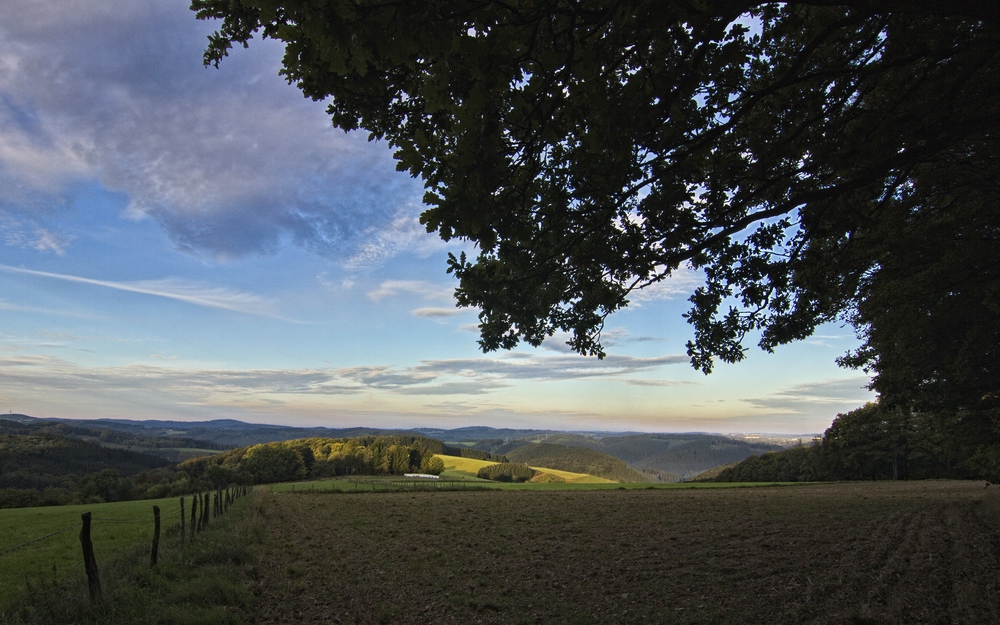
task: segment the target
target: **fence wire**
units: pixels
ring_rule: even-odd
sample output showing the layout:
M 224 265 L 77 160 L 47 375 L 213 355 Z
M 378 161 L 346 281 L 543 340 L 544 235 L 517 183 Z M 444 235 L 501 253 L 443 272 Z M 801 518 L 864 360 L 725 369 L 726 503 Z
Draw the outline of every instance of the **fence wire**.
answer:
M 51 533 L 41 536 L 4 550 L 0 551 L 0 556 L 4 555 L 45 539 L 81 527 L 81 523 L 77 523 Z

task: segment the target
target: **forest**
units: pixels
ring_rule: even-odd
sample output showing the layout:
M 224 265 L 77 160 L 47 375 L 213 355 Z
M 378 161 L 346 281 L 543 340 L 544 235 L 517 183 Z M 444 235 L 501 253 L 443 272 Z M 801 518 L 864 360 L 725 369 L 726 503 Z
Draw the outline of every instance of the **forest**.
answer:
M 950 423 L 963 415 L 912 412 L 899 407 L 890 408 L 877 403 L 871 403 L 837 417 L 821 439 L 783 451 L 754 456 L 713 473 L 704 480 L 724 482 L 866 480 L 888 480 L 946 478 L 962 479 L 979 478 L 995 483 L 1000 482 L 1000 460 L 995 447 L 983 446 L 982 439 L 968 433 L 968 424 Z

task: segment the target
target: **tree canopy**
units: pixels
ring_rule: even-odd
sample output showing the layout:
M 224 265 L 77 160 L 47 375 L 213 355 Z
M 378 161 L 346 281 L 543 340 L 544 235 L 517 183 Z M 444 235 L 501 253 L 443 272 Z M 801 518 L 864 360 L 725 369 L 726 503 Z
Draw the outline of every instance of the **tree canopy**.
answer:
M 819 324 L 839 320 L 853 324 L 864 344 L 841 363 L 868 369 L 883 400 L 978 412 L 996 412 L 1000 330 L 1000 153 L 997 136 L 1000 113 L 1000 21 L 996 2 L 825 0 L 777 3 L 742 0 L 546 0 L 395 2 L 380 0 L 194 0 L 198 18 L 224 20 L 209 42 L 205 63 L 218 65 L 233 44 L 246 45 L 255 33 L 285 42 L 283 75 L 309 97 L 328 102 L 334 125 L 346 130 L 363 129 L 394 147 L 399 168 L 424 179 L 426 209 L 421 218 L 429 231 L 476 243 L 476 257 L 449 257 L 449 270 L 458 278 L 457 303 L 480 309 L 481 347 L 488 350 L 540 343 L 559 330 L 570 332 L 573 350 L 602 357 L 601 331 L 608 315 L 627 305 L 630 296 L 686 267 L 703 271 L 706 282 L 691 295 L 689 355 L 694 366 L 709 373 L 715 360 L 743 360 L 748 335 L 765 350 L 809 336 Z

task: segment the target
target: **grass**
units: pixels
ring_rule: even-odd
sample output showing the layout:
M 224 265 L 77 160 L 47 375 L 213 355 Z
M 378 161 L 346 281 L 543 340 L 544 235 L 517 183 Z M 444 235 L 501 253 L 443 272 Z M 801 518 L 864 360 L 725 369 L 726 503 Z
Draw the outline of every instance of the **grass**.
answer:
M 193 542 L 189 538 L 182 546 L 176 532 L 161 536 L 158 565 L 155 569 L 150 567 L 148 543 L 144 541 L 119 550 L 113 555 L 99 551 L 95 545 L 103 590 L 103 601 L 95 605 L 90 604 L 82 575 L 55 581 L 37 579 L 0 613 L 0 625 L 37 625 L 55 623 L 79 623 L 108 625 L 177 624 L 238 624 L 244 621 L 252 602 L 252 581 L 255 575 L 254 546 L 260 542 L 264 530 L 259 508 L 251 496 L 237 501 L 226 514 L 211 521 L 207 530 L 199 533 Z M 95 510 L 95 543 L 98 516 Z
M 161 507 L 161 531 L 180 520 L 179 498 L 96 504 L 8 509 L 0 509 L 0 552 L 54 532 L 58 533 L 11 552 L 0 555 L 0 610 L 4 609 L 30 586 L 83 578 L 82 552 L 79 537 L 82 512 L 92 512 L 92 540 L 98 561 L 122 552 L 141 542 L 151 543 L 153 531 L 153 505 Z M 189 507 L 191 498 L 185 499 Z
M 496 462 L 442 455 L 435 455 L 445 463 L 445 471 L 444 475 L 476 477 L 480 468 L 497 464 Z M 555 476 L 563 480 L 568 484 L 611 484 L 616 483 L 611 480 L 590 475 L 539 467 L 530 467 L 539 472 Z

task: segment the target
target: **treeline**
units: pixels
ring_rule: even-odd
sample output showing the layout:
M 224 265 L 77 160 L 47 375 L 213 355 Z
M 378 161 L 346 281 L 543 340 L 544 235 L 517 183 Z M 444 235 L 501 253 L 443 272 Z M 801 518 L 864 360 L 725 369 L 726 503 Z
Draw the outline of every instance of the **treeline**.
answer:
M 962 415 L 943 416 L 910 412 L 899 408 L 888 409 L 876 403 L 869 404 L 837 417 L 821 439 L 807 445 L 751 457 L 720 472 L 704 481 L 736 482 L 757 481 L 789 481 L 870 480 L 947 478 L 958 479 L 980 478 L 1000 483 L 1000 449 L 995 436 L 987 430 L 977 436 L 957 435 L 968 431 L 952 422 Z
M 450 446 L 444 446 L 442 453 L 445 455 L 487 461 L 504 463 L 509 461 L 504 455 L 492 453 L 478 449 Z
M 127 451 L 103 448 L 97 445 L 53 435 L 15 436 L 0 436 L 0 508 L 107 502 L 186 495 L 236 485 L 246 485 L 346 475 L 402 474 L 412 472 L 440 474 L 445 465 L 433 454 L 443 452 L 443 444 L 435 440 L 412 436 L 374 436 L 351 439 L 307 439 L 261 444 L 186 461 L 176 465 L 164 466 L 163 459 Z M 102 463 L 102 458 L 132 459 L 138 462 Z M 97 470 L 84 476 L 86 468 Z
M 436 440 L 413 436 L 370 436 L 350 439 L 313 438 L 262 444 L 234 450 L 213 456 L 188 460 L 177 466 L 196 477 L 207 476 L 217 487 L 233 483 L 266 483 L 338 476 L 387 474 L 396 475 L 413 472 L 440 474 L 444 467 L 443 462 L 433 454 L 443 452 L 443 444 Z
M 536 471 L 523 464 L 504 462 L 502 463 L 481 467 L 476 474 L 481 479 L 487 479 L 502 482 L 512 482 L 521 483 L 529 481 L 536 475 Z

